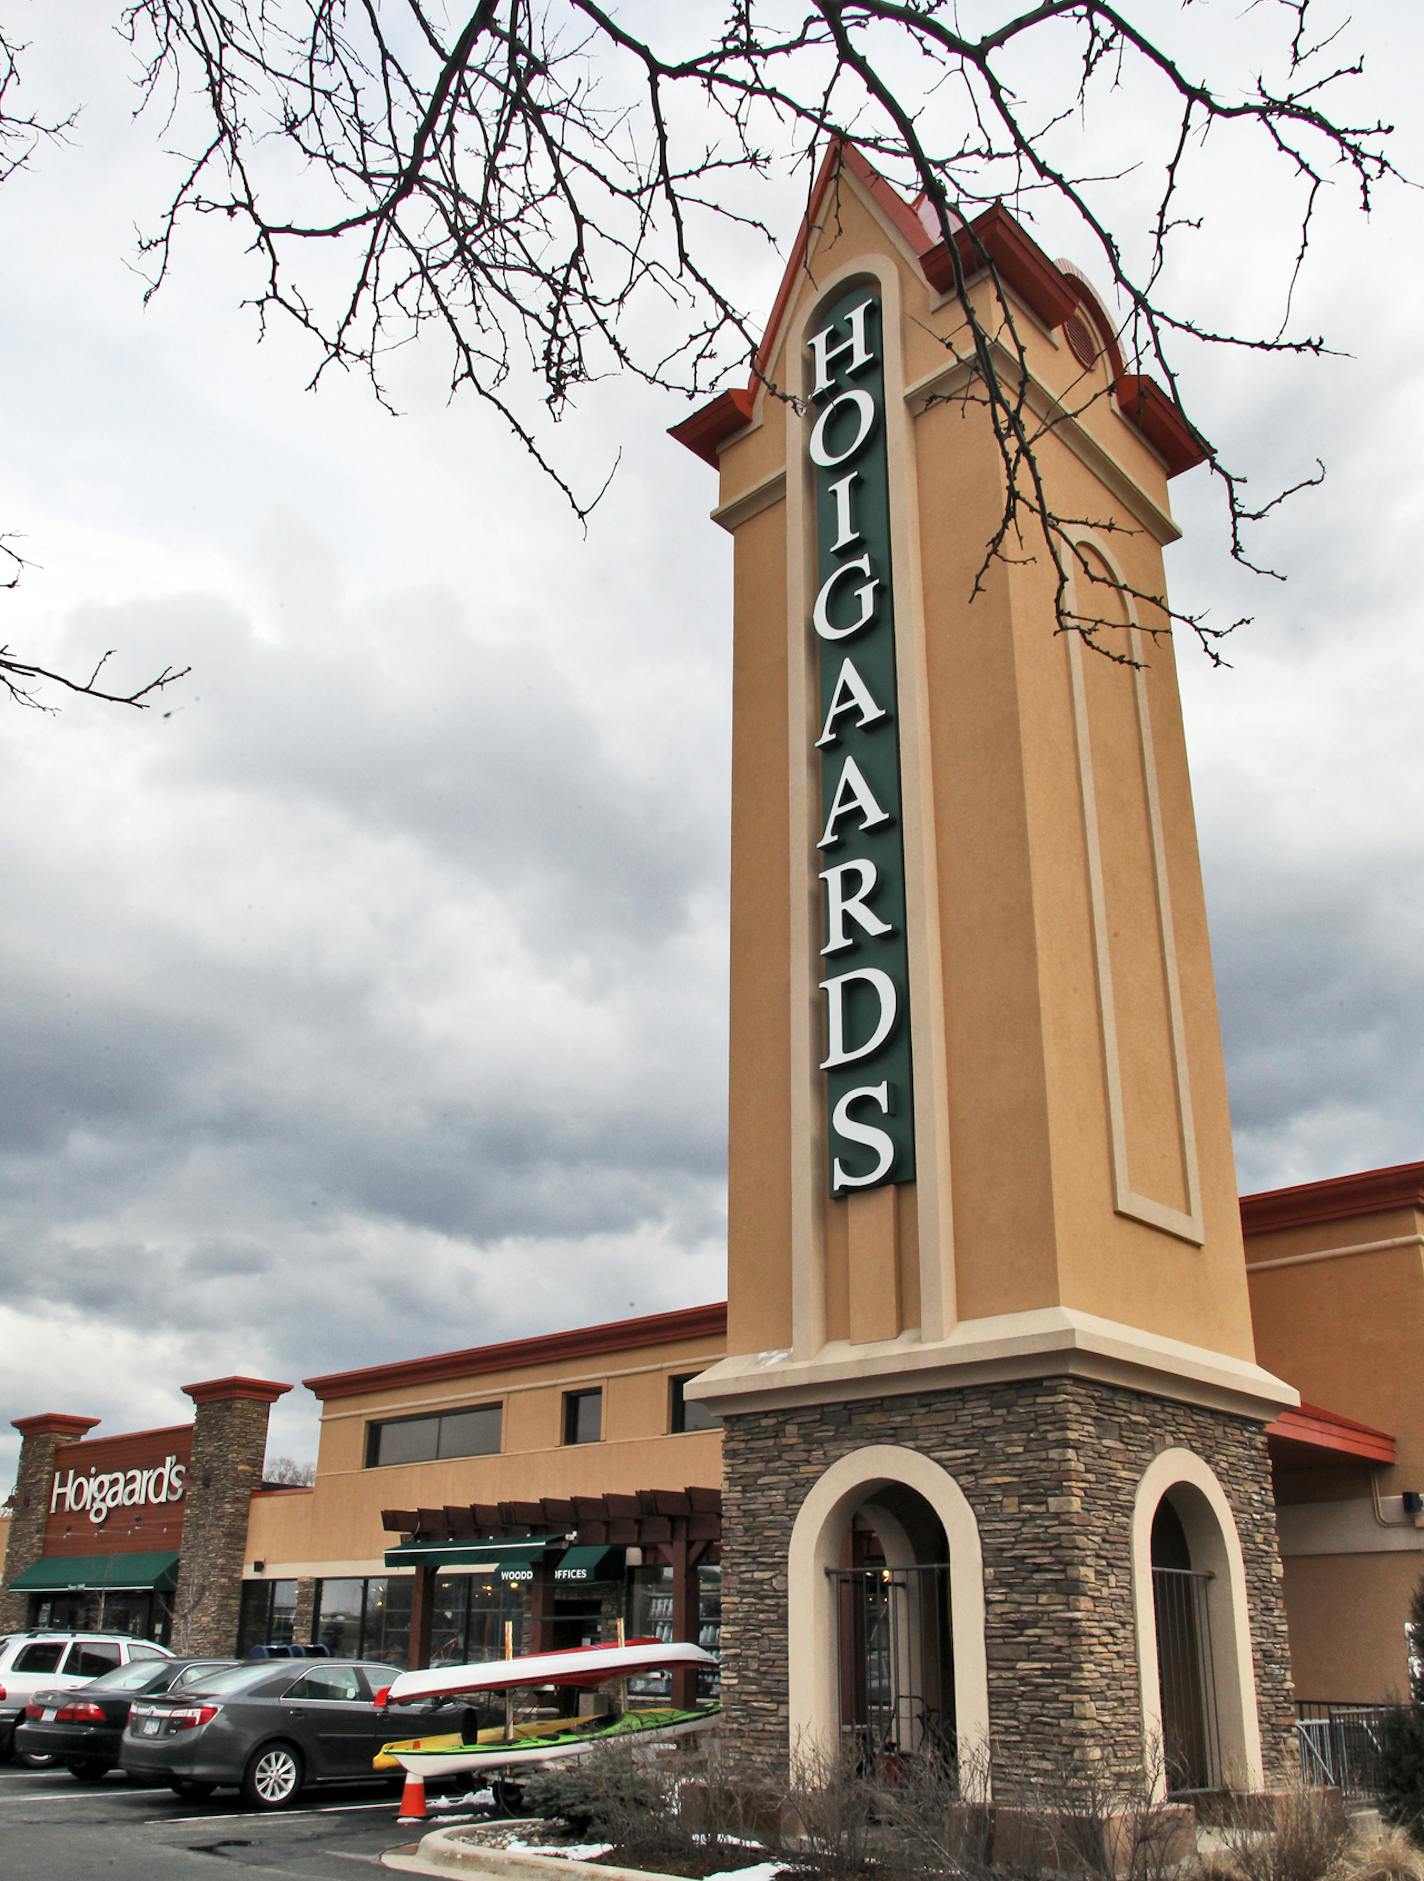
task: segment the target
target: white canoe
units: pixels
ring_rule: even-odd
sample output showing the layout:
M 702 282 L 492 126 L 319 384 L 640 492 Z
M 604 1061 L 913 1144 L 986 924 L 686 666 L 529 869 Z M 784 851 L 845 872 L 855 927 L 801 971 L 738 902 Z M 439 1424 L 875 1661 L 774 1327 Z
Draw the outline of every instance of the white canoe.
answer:
M 420 1669 L 400 1674 L 375 1702 L 395 1704 L 485 1692 L 498 1692 L 538 1685 L 588 1686 L 685 1667 L 710 1667 L 716 1664 L 713 1656 L 695 1644 L 642 1640 L 623 1645 L 591 1646 L 472 1664 Z

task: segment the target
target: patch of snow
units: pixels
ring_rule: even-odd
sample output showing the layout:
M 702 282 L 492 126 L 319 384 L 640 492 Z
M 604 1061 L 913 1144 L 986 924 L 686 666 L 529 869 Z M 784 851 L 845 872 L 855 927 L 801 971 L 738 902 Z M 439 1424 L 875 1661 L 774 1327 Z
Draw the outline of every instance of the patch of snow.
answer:
M 524 1852 L 539 1855 L 560 1856 L 567 1859 L 592 1861 L 610 1852 L 611 1844 L 545 1844 L 525 1841 L 515 1836 L 505 1846 L 510 1851 Z

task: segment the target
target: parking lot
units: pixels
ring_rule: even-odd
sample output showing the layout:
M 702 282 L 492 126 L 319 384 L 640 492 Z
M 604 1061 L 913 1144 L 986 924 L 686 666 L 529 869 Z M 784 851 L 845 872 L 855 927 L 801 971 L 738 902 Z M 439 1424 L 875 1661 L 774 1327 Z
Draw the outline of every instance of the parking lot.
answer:
M 167 1881 L 167 1877 L 219 1877 L 224 1867 L 247 1875 L 293 1881 L 350 1881 L 363 1870 L 380 1874 L 382 1852 L 415 1843 L 422 1829 L 397 1823 L 398 1798 L 389 1785 L 317 1790 L 290 1810 L 265 1814 L 243 1810 L 233 1791 L 223 1791 L 202 1804 L 178 1799 L 165 1788 L 136 1787 L 116 1772 L 95 1785 L 81 1786 L 66 1772 L 32 1771 L 0 1765 L 0 1865 L 9 1881 Z M 477 1811 L 438 1810 L 432 1821 L 466 1820 Z

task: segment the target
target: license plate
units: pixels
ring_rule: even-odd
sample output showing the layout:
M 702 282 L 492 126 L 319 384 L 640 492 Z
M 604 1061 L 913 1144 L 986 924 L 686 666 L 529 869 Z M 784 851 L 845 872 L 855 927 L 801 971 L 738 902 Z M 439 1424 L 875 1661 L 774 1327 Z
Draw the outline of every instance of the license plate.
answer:
M 50 1722 L 55 1720 L 57 1713 L 57 1708 L 47 1708 L 42 1711 L 41 1716 L 42 1721 Z
M 143 1721 L 140 1734 L 150 1736 L 158 1734 L 160 1726 L 160 1719 L 155 1716 L 150 1716 Z

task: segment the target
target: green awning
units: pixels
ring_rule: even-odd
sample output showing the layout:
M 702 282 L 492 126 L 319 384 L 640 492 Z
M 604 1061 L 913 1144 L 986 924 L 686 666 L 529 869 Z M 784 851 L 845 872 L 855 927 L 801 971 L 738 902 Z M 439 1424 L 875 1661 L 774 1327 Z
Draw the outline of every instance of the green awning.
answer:
M 532 1579 L 535 1566 L 544 1558 L 551 1544 L 547 1541 L 531 1542 L 521 1548 L 508 1549 L 498 1560 L 497 1575 L 502 1582 L 525 1582 Z
M 10 1585 L 14 1592 L 49 1592 L 75 1590 L 127 1590 L 172 1592 L 176 1586 L 179 1557 L 177 1551 L 92 1556 L 44 1557 L 19 1572 Z
M 566 1552 L 555 1568 L 554 1577 L 556 1585 L 579 1584 L 622 1578 L 625 1552 L 624 1547 L 596 1546 L 576 1546 Z
M 401 1544 L 386 1551 L 384 1558 L 386 1567 L 483 1567 L 504 1581 L 527 1579 L 534 1563 L 538 1561 L 551 1549 L 564 1546 L 564 1536 L 519 1540 L 420 1541 Z

